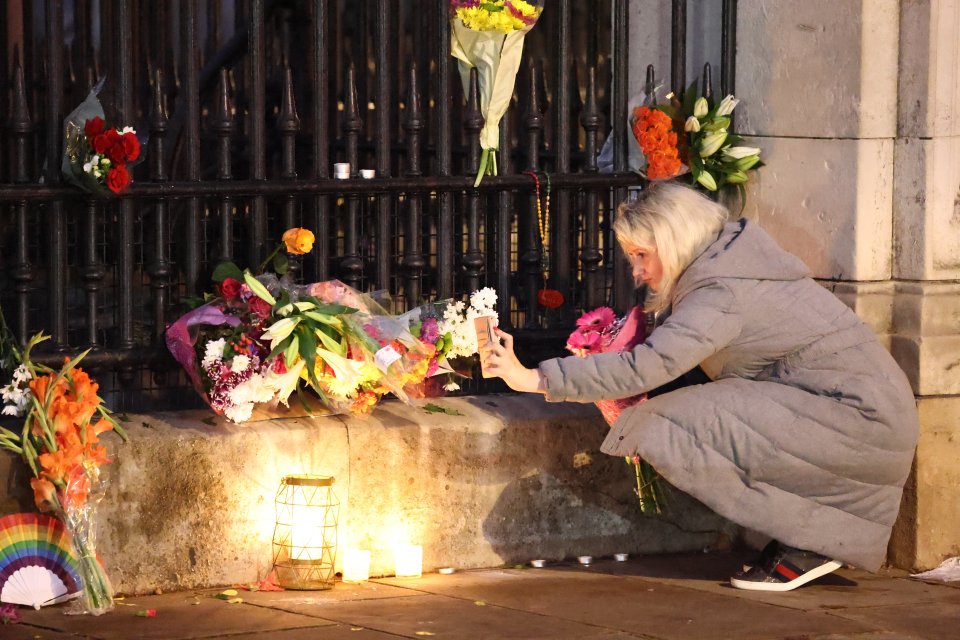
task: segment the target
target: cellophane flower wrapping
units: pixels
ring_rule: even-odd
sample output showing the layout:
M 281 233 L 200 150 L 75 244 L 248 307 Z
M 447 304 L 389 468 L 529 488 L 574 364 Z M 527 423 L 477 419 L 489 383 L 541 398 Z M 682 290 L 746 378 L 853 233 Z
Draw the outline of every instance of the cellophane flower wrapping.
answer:
M 567 349 L 579 357 L 602 353 L 627 351 L 642 343 L 646 338 L 645 312 L 639 304 L 619 319 L 610 307 L 602 307 L 586 313 L 577 321 L 577 326 L 567 341 Z M 664 491 L 659 480 L 659 475 L 651 465 L 638 456 L 626 459 L 635 469 L 637 486 L 635 492 L 639 499 L 641 510 L 645 513 L 660 513 Z M 599 401 L 595 403 L 608 424 L 611 428 L 624 410 L 647 400 L 647 394 L 639 394 L 628 398 Z
M 465 95 L 469 95 L 470 70 L 476 67 L 478 74 L 480 109 L 484 119 L 484 125 L 480 133 L 480 143 L 483 150 L 477 180 L 477 185 L 485 174 L 496 175 L 496 151 L 499 146 L 499 124 L 510 103 L 522 56 L 524 37 L 540 18 L 544 5 L 543 0 L 450 0 L 451 35 L 451 53 L 457 60 Z
M 290 406 L 293 392 L 306 412 L 315 414 L 313 397 L 319 400 L 322 413 L 367 415 L 385 393 L 392 393 L 405 402 L 410 400 L 402 389 L 413 379 L 422 379 L 433 353 L 433 347 L 420 342 L 373 298 L 337 281 L 295 286 L 269 273 L 244 283 L 228 278 L 220 286 L 220 296 L 184 315 L 167 329 L 167 347 L 187 372 L 197 391 L 216 412 L 237 423 L 251 420 L 255 409 L 268 411 Z M 261 295 L 268 295 L 273 302 L 266 301 Z
M 114 127 L 107 125 L 104 110 L 98 96 L 104 84 L 102 79 L 91 90 L 86 99 L 65 118 L 63 123 L 64 151 L 61 163 L 61 173 L 67 181 L 92 194 L 99 196 L 107 196 L 120 193 L 126 190 L 132 181 L 130 170 L 143 159 L 142 147 L 145 143 L 131 126 Z
M 104 494 L 104 489 L 99 469 L 95 468 L 85 469 L 82 473 L 68 479 L 67 489 L 61 495 L 60 502 L 62 509 L 57 515 L 70 535 L 79 573 L 83 583 L 83 589 L 80 598 L 72 603 L 66 613 L 100 615 L 114 609 L 113 587 L 96 551 L 96 516 L 98 505 Z M 85 499 L 79 502 L 68 498 L 71 493 L 86 493 Z

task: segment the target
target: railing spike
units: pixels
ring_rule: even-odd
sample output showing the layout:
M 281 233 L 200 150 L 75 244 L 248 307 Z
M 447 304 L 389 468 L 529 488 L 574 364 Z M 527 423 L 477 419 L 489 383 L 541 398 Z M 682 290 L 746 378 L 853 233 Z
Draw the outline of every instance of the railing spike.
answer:
M 713 99 L 712 74 L 711 66 L 708 61 L 704 66 L 702 80 L 701 95 L 708 100 Z

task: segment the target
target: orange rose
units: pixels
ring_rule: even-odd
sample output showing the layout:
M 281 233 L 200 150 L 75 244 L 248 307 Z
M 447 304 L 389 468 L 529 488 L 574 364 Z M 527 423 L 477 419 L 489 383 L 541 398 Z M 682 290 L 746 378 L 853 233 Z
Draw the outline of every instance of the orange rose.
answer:
M 315 240 L 315 236 L 310 230 L 302 228 L 291 228 L 283 234 L 282 239 L 286 247 L 287 252 L 291 254 L 302 255 L 311 251 Z

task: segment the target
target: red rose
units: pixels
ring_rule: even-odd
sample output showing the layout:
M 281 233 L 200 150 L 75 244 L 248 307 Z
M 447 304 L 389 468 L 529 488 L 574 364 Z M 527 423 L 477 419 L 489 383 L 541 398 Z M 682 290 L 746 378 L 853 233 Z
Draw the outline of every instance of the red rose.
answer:
M 551 289 L 539 289 L 537 296 L 538 303 L 545 308 L 558 308 L 564 304 L 564 296 L 559 291 Z
M 115 129 L 111 128 L 106 131 L 104 135 L 106 136 L 108 140 L 111 145 L 115 144 L 120 141 L 121 137 L 120 133 Z
M 103 154 L 110 148 L 111 144 L 109 139 L 106 134 L 101 133 L 95 136 L 92 142 L 92 147 L 97 154 Z
M 140 142 L 133 132 L 129 132 L 122 135 L 122 143 L 126 156 L 126 161 L 135 161 L 139 156 L 141 148 Z
M 223 297 L 228 300 L 233 300 L 238 298 L 241 290 L 241 284 L 238 280 L 231 278 L 225 278 L 220 286 L 220 292 Z
M 111 146 L 107 151 L 107 155 L 112 162 L 116 165 L 124 163 L 126 159 L 126 153 L 122 141 L 119 141 Z
M 270 304 L 264 300 L 258 297 L 253 297 L 248 303 L 249 310 L 255 315 L 262 319 L 266 319 L 270 315 L 272 308 Z
M 125 166 L 121 164 L 111 169 L 108 173 L 106 179 L 106 183 L 109 189 L 115 193 L 119 193 L 125 189 L 131 182 L 131 177 Z
M 104 125 L 104 120 L 98 116 L 87 120 L 85 124 L 85 133 L 88 139 L 92 141 L 92 139 L 103 131 Z

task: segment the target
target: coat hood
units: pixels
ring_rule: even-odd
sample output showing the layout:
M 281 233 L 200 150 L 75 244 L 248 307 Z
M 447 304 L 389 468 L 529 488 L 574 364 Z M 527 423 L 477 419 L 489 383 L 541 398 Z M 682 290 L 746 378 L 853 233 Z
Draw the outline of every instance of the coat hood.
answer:
M 786 281 L 799 280 L 810 276 L 810 270 L 801 260 L 783 249 L 757 224 L 746 219 L 726 223 L 717 238 L 705 251 L 692 262 L 679 278 L 674 295 L 674 301 L 703 281 L 718 278 L 729 278 Z

